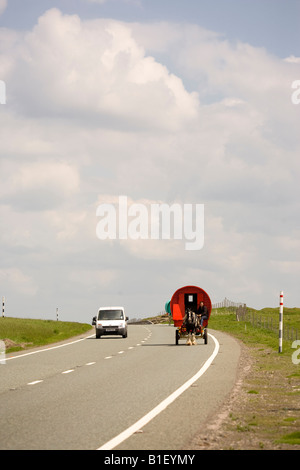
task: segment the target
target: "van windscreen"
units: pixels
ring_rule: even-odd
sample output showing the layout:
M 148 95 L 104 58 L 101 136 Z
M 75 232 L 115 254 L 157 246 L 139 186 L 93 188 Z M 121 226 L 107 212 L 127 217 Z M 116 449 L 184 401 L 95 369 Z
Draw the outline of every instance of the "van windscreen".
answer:
M 123 311 L 121 310 L 100 310 L 98 314 L 98 320 L 123 320 L 124 318 Z

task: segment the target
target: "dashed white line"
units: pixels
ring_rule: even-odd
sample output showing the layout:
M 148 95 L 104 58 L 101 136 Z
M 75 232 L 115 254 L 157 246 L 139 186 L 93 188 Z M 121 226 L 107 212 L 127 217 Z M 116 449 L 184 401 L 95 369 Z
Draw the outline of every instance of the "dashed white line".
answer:
M 26 385 L 35 385 L 35 384 L 43 382 L 43 380 L 38 380 L 31 382 Z
M 6 359 L 14 359 L 20 357 L 22 357 L 53 349 L 59 348 L 65 346 L 76 343 L 80 341 L 83 341 L 84 339 L 92 337 L 94 335 L 92 335 L 85 338 L 82 338 L 78 340 L 73 341 L 69 343 L 65 343 L 65 344 L 52 347 L 46 348 L 45 349 L 31 352 L 18 356 L 13 356 Z M 27 383 L 27 385 L 33 385 L 44 382 L 42 381 L 44 380 L 37 380 Z M 135 345 L 140 347 L 142 342 L 143 343 L 150 338 L 151 334 L 139 343 Z M 68 369 L 70 370 L 63 371 L 62 374 L 68 374 L 74 371 L 74 369 Z M 87 366 L 93 365 L 97 363 L 94 361 L 95 362 L 91 362 L 84 364 Z M 134 349 L 135 347 L 136 346 L 131 346 L 127 348 L 129 349 L 128 350 Z M 103 359 L 110 359 L 114 356 L 107 356 Z M 119 351 L 118 354 L 122 354 L 126 351 Z

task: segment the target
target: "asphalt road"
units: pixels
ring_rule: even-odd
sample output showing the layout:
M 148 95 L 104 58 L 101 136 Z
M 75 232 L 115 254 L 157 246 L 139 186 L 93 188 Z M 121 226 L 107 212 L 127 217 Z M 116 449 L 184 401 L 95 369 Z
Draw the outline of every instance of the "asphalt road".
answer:
M 207 346 L 199 338 L 197 346 L 186 346 L 183 339 L 175 346 L 175 327 L 162 325 L 129 325 L 127 338 L 117 337 L 103 337 L 97 340 L 94 334 L 63 346 L 28 351 L 27 353 L 7 355 L 5 364 L 0 365 L 0 449 L 76 449 L 177 450 L 184 448 L 222 403 L 234 385 L 240 353 L 238 343 L 227 335 L 211 330 Z M 138 422 L 145 417 L 140 428 Z M 110 442 L 117 437 L 117 441 Z

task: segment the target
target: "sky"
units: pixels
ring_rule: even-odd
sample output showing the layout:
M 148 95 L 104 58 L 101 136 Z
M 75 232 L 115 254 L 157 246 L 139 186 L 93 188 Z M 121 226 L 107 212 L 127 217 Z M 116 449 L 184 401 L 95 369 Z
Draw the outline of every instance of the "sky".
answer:
M 278 307 L 280 290 L 284 290 L 284 306 L 300 306 L 299 276 L 300 272 L 300 162 L 300 105 L 292 97 L 300 75 L 300 0 L 214 0 L 210 1 L 178 0 L 0 0 L 0 83 L 5 84 L 5 100 L 0 100 L 0 297 L 5 296 L 5 315 L 17 317 L 56 319 L 57 308 L 60 320 L 90 322 L 100 306 L 123 305 L 129 318 L 141 318 L 158 314 L 177 289 L 186 285 L 195 285 L 205 289 L 214 304 L 226 298 L 255 308 Z M 149 210 L 154 204 L 204 206 L 204 244 L 200 250 L 186 250 L 185 239 L 98 239 L 98 205 L 109 204 L 117 209 L 120 196 L 126 196 L 130 207 L 137 203 Z

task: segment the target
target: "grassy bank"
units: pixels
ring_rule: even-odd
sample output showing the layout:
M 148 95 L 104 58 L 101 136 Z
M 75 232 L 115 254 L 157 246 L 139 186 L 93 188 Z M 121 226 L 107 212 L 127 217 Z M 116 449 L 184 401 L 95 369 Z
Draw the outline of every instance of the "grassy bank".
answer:
M 74 322 L 67 322 L 47 320 L 26 319 L 3 317 L 0 318 L 0 340 L 4 340 L 7 353 L 22 350 L 31 347 L 41 346 L 67 339 L 74 336 L 79 335 L 91 329 L 91 325 Z
M 278 354 L 278 331 L 272 331 L 262 326 L 268 323 L 262 321 L 253 325 L 251 321 L 237 321 L 235 313 L 227 309 L 219 309 L 212 312 L 209 324 L 210 328 L 226 332 L 240 340 L 246 347 L 244 354 L 244 368 L 248 369 L 243 379 L 243 386 L 232 404 L 232 408 L 227 420 L 223 424 L 218 446 L 225 448 L 244 449 L 300 449 L 300 356 L 297 352 L 300 347 L 299 343 L 292 349 L 293 340 L 283 340 L 283 352 Z M 300 308 L 295 309 L 284 309 L 284 323 L 300 330 Z M 278 309 L 263 309 L 259 311 L 249 310 L 251 314 L 259 315 L 263 320 L 267 317 L 273 316 L 274 323 L 278 322 Z
M 236 319 L 235 309 L 222 308 L 220 309 L 213 309 L 209 323 L 209 328 L 220 330 L 227 332 L 242 340 L 245 344 L 252 345 L 262 344 L 275 350 L 278 351 L 278 333 L 279 315 L 278 308 L 265 308 L 261 310 L 248 309 L 247 321 L 242 320 L 238 321 Z M 300 333 L 300 308 L 294 308 L 292 309 L 284 308 L 284 328 L 289 331 L 296 330 Z M 291 340 L 283 340 L 283 354 L 291 355 L 291 345 L 295 337 Z M 269 329 L 271 324 L 274 329 Z M 300 334 L 298 338 L 300 341 Z

